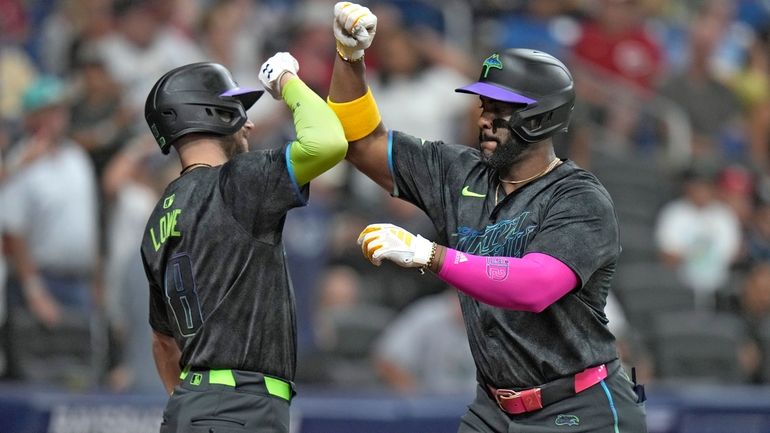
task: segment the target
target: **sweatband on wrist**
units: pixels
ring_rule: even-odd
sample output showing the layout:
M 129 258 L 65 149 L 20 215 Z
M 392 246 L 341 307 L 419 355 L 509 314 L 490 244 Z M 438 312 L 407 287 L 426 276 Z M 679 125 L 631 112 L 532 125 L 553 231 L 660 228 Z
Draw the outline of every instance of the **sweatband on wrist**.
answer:
M 341 123 L 345 132 L 346 139 L 349 141 L 355 141 L 365 137 L 375 130 L 381 120 L 380 114 L 370 88 L 368 88 L 366 94 L 352 101 L 339 103 L 334 102 L 327 98 L 327 103 L 331 109 L 335 112 Z
M 560 261 L 548 255 L 539 253 L 530 253 L 521 258 L 505 257 L 489 257 L 472 255 L 447 248 L 442 267 L 438 274 L 439 278 L 466 294 L 487 304 L 513 310 L 536 312 L 542 311 L 578 286 L 579 280 L 573 270 Z

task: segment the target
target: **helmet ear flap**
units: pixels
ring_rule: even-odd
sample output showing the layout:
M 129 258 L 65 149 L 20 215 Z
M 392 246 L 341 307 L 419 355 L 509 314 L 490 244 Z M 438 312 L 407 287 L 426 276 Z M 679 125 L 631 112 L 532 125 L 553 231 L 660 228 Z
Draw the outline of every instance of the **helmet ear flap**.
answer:
M 574 94 L 571 87 L 566 91 L 548 96 L 533 104 L 521 110 L 514 112 L 509 123 L 510 129 L 522 140 L 529 143 L 538 142 L 559 132 L 567 132 L 574 104 Z

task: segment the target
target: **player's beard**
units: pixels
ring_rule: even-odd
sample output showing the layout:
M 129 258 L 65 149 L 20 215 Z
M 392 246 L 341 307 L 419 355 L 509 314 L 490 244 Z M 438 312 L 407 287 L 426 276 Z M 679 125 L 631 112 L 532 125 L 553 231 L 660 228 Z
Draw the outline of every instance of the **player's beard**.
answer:
M 237 155 L 248 151 L 248 146 L 242 130 L 239 130 L 238 132 L 221 138 L 220 145 L 227 158 L 230 159 Z
M 481 156 L 482 161 L 491 168 L 501 173 L 507 173 L 511 166 L 520 159 L 528 147 L 527 143 L 516 139 L 515 135 L 511 134 L 504 142 L 497 141 L 497 145 L 494 151 L 489 156 L 482 151 Z M 481 131 L 479 134 L 479 142 L 494 138 L 488 137 L 484 138 Z

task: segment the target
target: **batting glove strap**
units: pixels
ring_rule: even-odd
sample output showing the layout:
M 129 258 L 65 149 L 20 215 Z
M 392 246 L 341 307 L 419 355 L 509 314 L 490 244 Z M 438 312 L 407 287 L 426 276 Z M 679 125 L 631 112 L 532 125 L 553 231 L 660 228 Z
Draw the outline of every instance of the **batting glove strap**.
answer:
M 414 250 L 413 263 L 419 267 L 423 267 L 429 265 L 433 257 L 433 249 L 434 243 L 424 238 L 420 235 L 416 235 L 414 243 Z
M 419 235 L 414 235 L 400 227 L 390 224 L 373 224 L 366 227 L 359 236 L 358 241 L 365 256 L 374 264 L 379 266 L 384 258 L 404 267 L 424 267 L 429 264 L 433 254 L 433 243 Z

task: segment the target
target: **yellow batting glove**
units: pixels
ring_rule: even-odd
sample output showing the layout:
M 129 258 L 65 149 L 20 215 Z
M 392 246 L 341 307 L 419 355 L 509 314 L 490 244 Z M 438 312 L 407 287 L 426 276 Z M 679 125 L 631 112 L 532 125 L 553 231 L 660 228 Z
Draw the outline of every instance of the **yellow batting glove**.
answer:
M 400 227 L 386 223 L 368 225 L 360 234 L 357 241 L 368 260 L 378 267 L 385 258 L 402 267 L 422 267 L 427 265 L 430 260 L 433 247 L 433 243 L 419 235 L 415 235 Z

